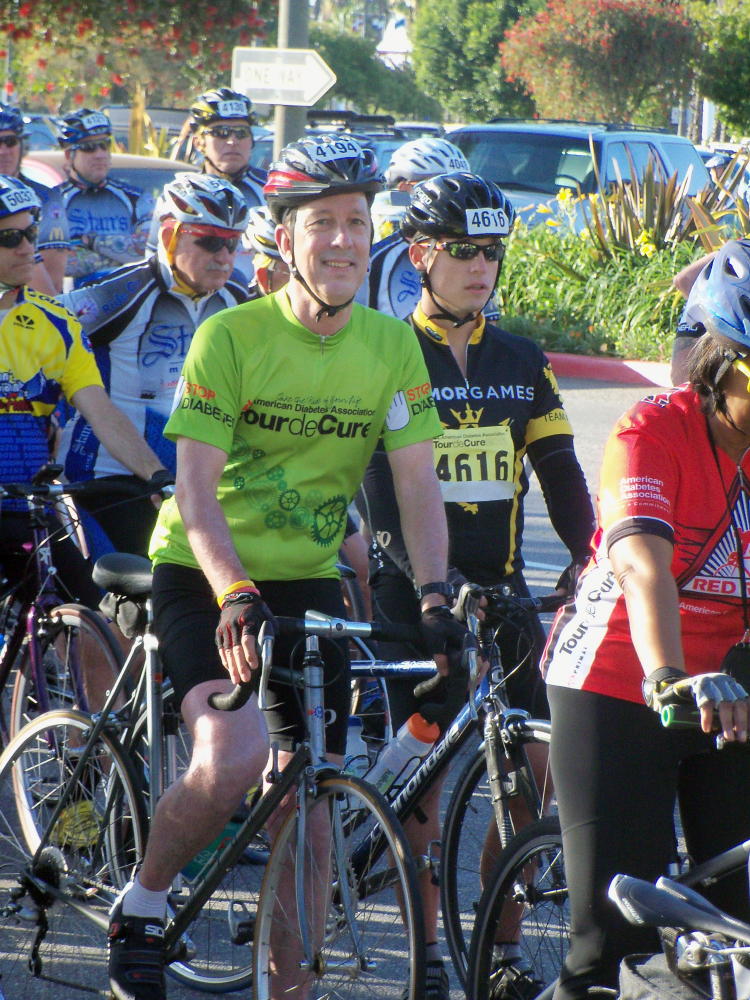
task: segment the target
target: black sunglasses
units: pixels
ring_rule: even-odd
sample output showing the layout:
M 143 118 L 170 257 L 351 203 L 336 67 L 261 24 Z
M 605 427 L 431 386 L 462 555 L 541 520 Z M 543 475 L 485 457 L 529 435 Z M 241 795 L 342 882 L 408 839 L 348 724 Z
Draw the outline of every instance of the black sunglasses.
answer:
M 38 234 L 38 225 L 35 223 L 24 229 L 0 229 L 0 247 L 7 248 L 15 248 L 19 246 L 24 238 L 33 246 L 36 242 Z
M 0 146 L 5 146 L 11 148 L 17 146 L 20 142 L 20 138 L 16 135 L 9 135 L 7 136 L 0 136 Z
M 235 252 L 240 241 L 240 237 L 223 237 L 210 235 L 206 235 L 195 238 L 195 245 L 201 249 L 211 253 L 216 253 L 225 248 L 231 253 Z
M 242 140 L 249 138 L 252 134 L 252 130 L 248 127 L 244 126 L 237 127 L 223 126 L 217 126 L 207 130 L 207 133 L 211 136 L 225 140 L 231 138 Z
M 111 145 L 110 140 L 101 140 L 97 141 L 87 142 L 78 144 L 75 148 L 78 151 L 86 153 L 92 153 L 101 150 L 109 150 Z
M 451 258 L 465 261 L 475 259 L 481 251 L 488 262 L 495 262 L 502 261 L 505 253 L 505 245 L 499 241 L 485 246 L 481 246 L 471 242 L 453 241 L 435 243 L 435 249 L 447 251 Z

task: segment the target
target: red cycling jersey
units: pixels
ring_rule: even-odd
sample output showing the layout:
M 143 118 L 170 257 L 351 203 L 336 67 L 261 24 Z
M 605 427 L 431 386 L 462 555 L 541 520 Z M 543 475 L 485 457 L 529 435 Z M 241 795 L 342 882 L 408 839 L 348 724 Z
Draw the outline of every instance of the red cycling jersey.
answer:
M 617 539 L 638 532 L 661 535 L 674 543 L 672 571 L 678 585 L 685 668 L 691 674 L 718 670 L 726 651 L 743 637 L 742 586 L 738 563 L 741 548 L 746 578 L 750 583 L 750 451 L 744 455 L 740 467 L 722 450 L 714 451 L 698 395 L 686 388 L 650 395 L 620 418 L 607 443 L 601 477 L 599 504 L 599 526 L 594 541 L 596 553 L 579 583 L 575 604 L 560 610 L 548 640 L 544 664 L 550 684 L 596 692 L 641 703 L 643 672 L 632 644 L 624 599 L 608 557 L 609 548 Z

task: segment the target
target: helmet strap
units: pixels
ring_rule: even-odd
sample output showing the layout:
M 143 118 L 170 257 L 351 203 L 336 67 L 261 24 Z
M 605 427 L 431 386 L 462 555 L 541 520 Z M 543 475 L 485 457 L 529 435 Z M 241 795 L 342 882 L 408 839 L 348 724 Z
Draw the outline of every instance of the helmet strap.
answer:
M 454 328 L 458 328 L 476 320 L 488 302 L 491 295 L 480 309 L 476 311 L 468 313 L 464 316 L 460 317 L 446 309 L 437 299 L 431 284 L 427 271 L 423 271 L 421 277 L 421 282 L 423 286 L 427 291 L 430 298 L 438 309 L 438 312 L 432 313 L 428 316 L 429 319 L 438 320 L 444 319 L 449 321 Z
M 238 172 L 230 173 L 220 170 L 216 164 L 204 154 L 204 159 L 206 163 L 210 164 L 216 176 L 231 183 L 235 183 L 237 180 L 241 180 L 246 172 L 246 167 L 241 168 Z

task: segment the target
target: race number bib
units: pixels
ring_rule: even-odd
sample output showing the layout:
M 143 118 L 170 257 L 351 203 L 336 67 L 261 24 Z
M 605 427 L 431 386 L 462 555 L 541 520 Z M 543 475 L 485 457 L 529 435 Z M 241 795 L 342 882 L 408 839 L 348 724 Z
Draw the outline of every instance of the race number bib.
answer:
M 489 208 L 479 209 L 466 209 L 466 233 L 470 236 L 508 236 L 510 229 L 508 217 L 502 209 Z
M 316 146 L 315 151 L 315 158 L 320 160 L 327 161 L 335 160 L 344 158 L 357 157 L 360 153 L 360 147 L 349 140 L 343 139 L 327 143 L 321 143 Z
M 513 499 L 515 491 L 513 472 L 515 453 L 511 432 L 508 426 L 482 428 L 457 428 L 445 430 L 443 437 L 434 441 L 437 475 L 440 481 L 442 495 L 445 502 L 462 502 L 467 503 Z

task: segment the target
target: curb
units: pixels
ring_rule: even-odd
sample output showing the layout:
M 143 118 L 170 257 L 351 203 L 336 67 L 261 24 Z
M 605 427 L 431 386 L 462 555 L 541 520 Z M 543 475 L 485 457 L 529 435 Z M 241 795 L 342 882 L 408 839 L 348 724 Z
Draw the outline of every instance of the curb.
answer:
M 575 377 L 631 385 L 671 387 L 670 365 L 665 362 L 656 362 L 594 357 L 583 355 L 549 352 L 545 352 L 557 377 Z

